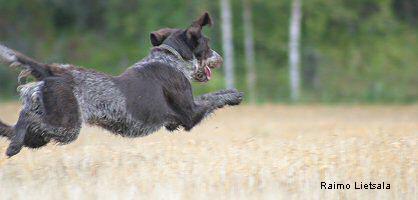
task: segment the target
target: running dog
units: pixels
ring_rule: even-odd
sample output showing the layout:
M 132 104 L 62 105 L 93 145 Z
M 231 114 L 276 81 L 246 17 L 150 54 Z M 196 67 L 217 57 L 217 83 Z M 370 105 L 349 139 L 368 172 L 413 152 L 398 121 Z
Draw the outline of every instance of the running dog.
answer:
M 11 141 L 5 155 L 10 157 L 19 153 L 23 146 L 31 148 L 39 148 L 52 141 L 62 144 L 66 144 L 75 140 L 78 136 L 83 123 L 99 126 L 113 133 L 126 137 L 134 137 L 145 136 L 158 130 L 163 126 L 172 132 L 182 127 L 188 132 L 206 116 L 216 109 L 229 105 L 239 105 L 243 98 L 243 93 L 233 89 L 223 90 L 193 98 L 191 81 L 205 82 L 211 79 L 211 69 L 221 67 L 222 57 L 209 47 L 209 39 L 202 34 L 202 27 L 213 24 L 209 13 L 204 13 L 186 29 L 178 29 L 166 28 L 150 33 L 150 39 L 153 46 L 149 55 L 129 68 L 119 76 L 112 76 L 99 72 L 74 66 L 69 64 L 43 64 L 0 44 L 0 60 L 13 67 L 21 67 L 22 71 L 18 79 L 21 83 L 27 76 L 33 76 L 36 81 L 19 86 L 19 90 L 23 106 L 17 122 L 13 127 L 0 122 L 0 135 L 6 137 Z

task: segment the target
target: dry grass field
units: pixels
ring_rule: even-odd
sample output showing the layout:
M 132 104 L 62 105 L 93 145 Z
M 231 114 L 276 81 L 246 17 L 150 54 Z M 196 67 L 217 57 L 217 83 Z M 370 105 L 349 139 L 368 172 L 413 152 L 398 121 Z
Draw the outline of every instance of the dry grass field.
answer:
M 0 199 L 180 199 L 391 199 L 417 199 L 418 106 L 300 106 L 267 105 L 263 106 L 242 106 L 218 111 L 191 132 L 182 131 L 171 133 L 164 130 L 143 138 L 129 139 L 112 135 L 101 129 L 86 126 L 77 141 L 68 145 L 62 146 L 51 145 L 36 151 L 25 149 L 15 157 L 8 159 L 3 155 L 9 143 L 4 139 L 0 139 Z M 0 119 L 9 123 L 15 122 L 19 106 L 15 104 L 0 104 Z M 390 183 L 390 190 L 356 190 L 353 185 L 355 181 L 366 183 Z M 351 184 L 351 189 L 333 190 L 321 190 L 321 181 Z

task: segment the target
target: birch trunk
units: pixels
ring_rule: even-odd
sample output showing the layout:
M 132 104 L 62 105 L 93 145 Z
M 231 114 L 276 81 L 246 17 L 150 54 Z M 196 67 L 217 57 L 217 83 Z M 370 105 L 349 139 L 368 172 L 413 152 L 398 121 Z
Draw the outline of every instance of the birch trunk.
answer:
M 255 63 L 254 42 L 253 33 L 252 16 L 251 5 L 249 1 L 250 0 L 242 0 L 243 6 L 243 15 L 244 35 L 245 53 L 247 73 L 247 86 L 249 94 L 249 101 L 253 104 L 256 100 L 256 76 Z
M 301 0 L 293 0 L 292 5 L 292 9 L 290 21 L 289 42 L 289 66 L 290 68 L 289 73 L 290 79 L 291 101 L 298 101 L 300 97 L 300 53 L 299 49 L 300 43 L 301 21 L 302 16 L 301 9 Z
M 230 1 L 228 0 L 220 0 L 221 13 L 222 29 L 222 41 L 223 49 L 224 67 L 226 86 L 228 88 L 234 88 L 234 69 L 233 71 L 234 62 L 232 32 L 232 23 L 231 14 Z

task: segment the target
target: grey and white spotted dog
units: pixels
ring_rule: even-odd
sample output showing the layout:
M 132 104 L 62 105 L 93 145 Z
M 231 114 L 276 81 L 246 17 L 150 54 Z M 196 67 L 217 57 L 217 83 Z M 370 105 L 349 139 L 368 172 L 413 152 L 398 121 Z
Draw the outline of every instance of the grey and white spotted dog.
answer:
M 156 131 L 163 126 L 172 131 L 182 127 L 186 130 L 190 130 L 206 116 L 218 108 L 228 105 L 238 105 L 242 100 L 244 94 L 234 89 L 215 92 L 207 94 L 194 98 L 192 92 L 191 81 L 207 82 L 211 77 L 211 68 L 218 68 L 222 63 L 222 58 L 209 47 L 209 39 L 202 34 L 202 27 L 213 24 L 209 14 L 205 13 L 195 21 L 186 29 L 177 29 L 165 28 L 151 33 L 150 37 L 153 48 L 148 56 L 134 65 L 118 76 L 112 76 L 102 73 L 66 64 L 42 64 L 0 44 L 0 60 L 14 67 L 19 67 L 23 69 L 19 77 L 19 83 L 31 74 L 37 81 L 19 86 L 20 95 L 23 102 L 23 108 L 20 113 L 18 121 L 13 127 L 0 122 L 0 135 L 12 140 L 6 153 L 9 157 L 18 153 L 23 146 L 31 148 L 39 148 L 52 141 L 62 144 L 70 143 L 76 139 L 80 131 L 82 123 L 100 126 L 113 133 L 128 137 L 144 136 Z

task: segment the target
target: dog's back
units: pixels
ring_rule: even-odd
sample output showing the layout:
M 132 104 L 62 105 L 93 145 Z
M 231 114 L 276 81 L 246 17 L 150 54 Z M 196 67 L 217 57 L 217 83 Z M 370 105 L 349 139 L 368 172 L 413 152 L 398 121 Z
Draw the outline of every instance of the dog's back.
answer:
M 28 131 L 37 132 L 45 138 L 52 139 L 61 143 L 67 143 L 76 139 L 82 123 L 85 123 L 100 126 L 114 133 L 129 137 L 144 136 L 160 128 L 163 124 L 163 119 L 152 119 L 154 114 L 165 115 L 164 108 L 160 114 L 157 108 L 150 112 L 146 106 L 140 112 L 146 111 L 149 116 L 145 117 L 141 116 L 135 116 L 135 112 L 129 109 L 129 105 L 133 104 L 139 106 L 135 98 L 140 96 L 137 92 L 143 90 L 144 92 L 149 91 L 148 94 L 153 93 L 152 88 L 144 87 L 142 83 L 138 83 L 139 87 L 128 82 L 137 80 L 142 78 L 131 80 L 123 80 L 123 77 L 117 78 L 109 75 L 91 70 L 80 68 L 67 64 L 54 64 L 48 65 L 39 63 L 1 45 L 0 58 L 8 64 L 22 67 L 26 74 L 21 76 L 33 75 L 37 81 L 20 86 L 20 95 L 23 101 L 23 108 L 22 113 L 29 116 L 27 120 L 31 126 Z M 126 102 L 130 94 L 135 96 L 132 101 Z M 20 62 L 21 57 L 34 62 Z M 3 128 L 9 133 L 13 127 Z M 1 131 L 4 136 L 6 131 Z M 144 101 L 143 98 L 138 101 Z M 45 74 L 41 76 L 38 74 Z

